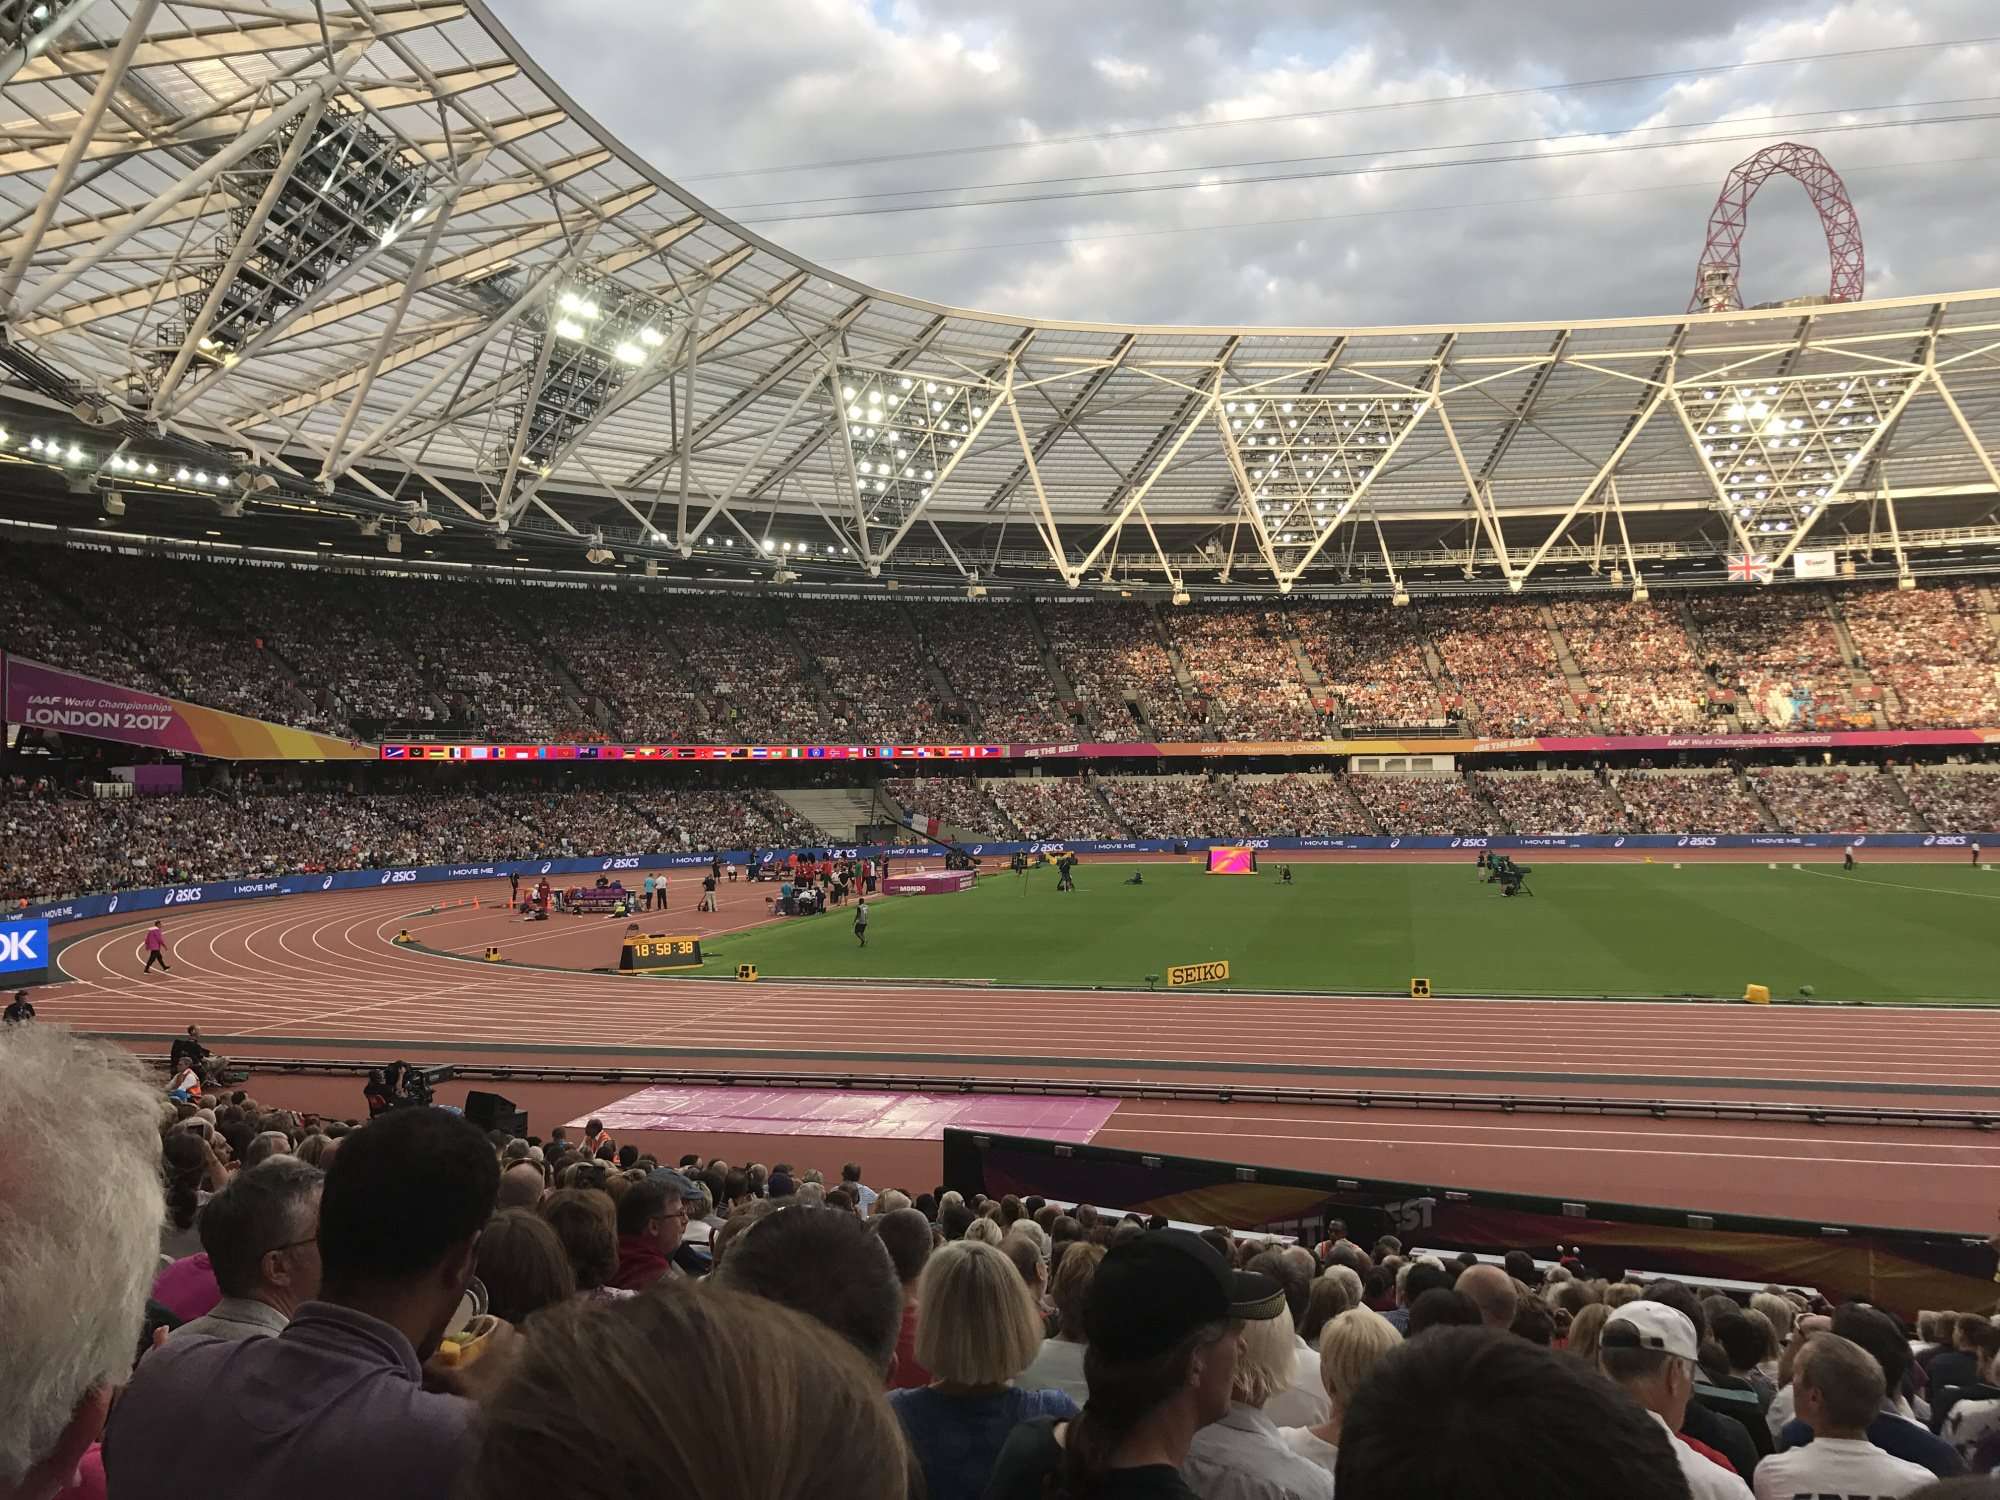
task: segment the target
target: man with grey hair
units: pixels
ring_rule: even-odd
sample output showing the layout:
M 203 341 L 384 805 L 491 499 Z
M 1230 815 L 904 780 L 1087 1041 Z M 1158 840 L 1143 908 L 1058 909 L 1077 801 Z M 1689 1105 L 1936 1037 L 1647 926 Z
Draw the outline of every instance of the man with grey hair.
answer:
M 16 1027 L 7 1037 L 7 1066 L 0 1070 L 0 1135 L 11 1161 L 31 1169 L 0 1173 L 0 1224 L 5 1226 L 5 1253 L 0 1255 L 0 1327 L 6 1330 L 7 1377 L 0 1405 L 0 1500 L 46 1500 L 72 1484 L 101 1430 L 115 1390 L 130 1373 L 163 1220 L 157 1088 L 128 1053 L 79 1038 L 62 1027 Z M 82 1172 L 55 1170 L 63 1160 L 88 1164 Z
M 1765 1457 L 1756 1467 L 1754 1488 L 1758 1500 L 1789 1500 L 1799 1494 L 1867 1497 L 1871 1500 L 1894 1500 L 1932 1481 L 1930 1469 L 1888 1453 L 1869 1440 L 1868 1430 L 1879 1414 L 1887 1387 L 1879 1360 L 1861 1345 L 1831 1333 L 1814 1333 L 1794 1357 L 1793 1382 L 1797 1415 L 1812 1431 L 1811 1443 Z
M 254 1136 L 244 1154 L 243 1163 L 246 1168 L 256 1167 L 275 1156 L 289 1154 L 291 1150 L 291 1140 L 283 1130 L 266 1130 Z
M 209 1313 L 174 1330 L 173 1339 L 201 1336 L 232 1340 L 273 1336 L 285 1328 L 300 1305 L 318 1297 L 321 1277 L 317 1233 L 323 1172 L 288 1155 L 271 1158 L 242 1172 L 202 1208 L 197 1228 L 223 1298 Z

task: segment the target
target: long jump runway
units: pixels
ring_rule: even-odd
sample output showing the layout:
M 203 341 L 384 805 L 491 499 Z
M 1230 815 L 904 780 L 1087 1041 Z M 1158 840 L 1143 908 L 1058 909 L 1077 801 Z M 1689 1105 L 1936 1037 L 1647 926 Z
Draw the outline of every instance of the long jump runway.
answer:
M 1554 1094 L 1990 1109 L 2000 1105 L 2000 1011 L 1879 1008 L 1781 1008 L 1663 1003 L 1114 992 L 858 983 L 631 979 L 587 970 L 614 964 L 624 920 L 576 917 L 526 925 L 495 906 L 506 887 L 491 881 L 304 896 L 164 912 L 171 976 L 141 976 L 140 936 L 154 913 L 63 928 L 58 963 L 69 979 L 36 995 L 41 1015 L 153 1048 L 192 1022 L 231 1055 L 598 1065 L 1120 1080 L 1479 1093 Z M 2000 1189 L 2000 1141 L 1969 1131 L 1717 1121 L 1510 1117 L 1127 1099 L 1097 1137 L 1099 1143 L 1407 1180 L 1532 1190 L 1536 1182 L 1613 1197 L 1984 1232 Z M 768 886 L 724 885 L 719 914 L 694 915 L 689 881 L 678 881 L 675 912 L 640 917 L 644 929 L 710 934 L 763 921 Z M 477 961 L 488 941 L 501 945 L 507 964 Z M 421 908 L 481 898 L 419 919 Z M 407 925 L 423 948 L 391 942 Z

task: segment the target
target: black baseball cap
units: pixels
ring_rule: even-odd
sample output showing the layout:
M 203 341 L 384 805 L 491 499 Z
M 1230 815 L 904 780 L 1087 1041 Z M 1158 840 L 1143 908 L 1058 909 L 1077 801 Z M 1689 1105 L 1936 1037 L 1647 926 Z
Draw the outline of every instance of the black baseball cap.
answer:
M 1113 1360 L 1135 1361 L 1158 1357 L 1200 1326 L 1222 1320 L 1261 1320 L 1275 1317 L 1286 1306 L 1281 1286 L 1272 1276 L 1235 1270 L 1217 1250 L 1191 1231 L 1168 1229 L 1149 1232 L 1111 1249 L 1098 1266 L 1087 1294 L 1084 1321 L 1089 1346 Z

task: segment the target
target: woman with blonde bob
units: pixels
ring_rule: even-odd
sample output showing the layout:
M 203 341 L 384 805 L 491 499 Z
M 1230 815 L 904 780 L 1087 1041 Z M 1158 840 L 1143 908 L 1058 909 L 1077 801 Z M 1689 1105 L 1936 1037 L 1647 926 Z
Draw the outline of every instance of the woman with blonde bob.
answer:
M 1296 1347 L 1290 1311 L 1282 1306 L 1275 1317 L 1246 1323 L 1232 1387 L 1230 1410 L 1218 1421 L 1200 1429 L 1193 1438 L 1182 1473 L 1187 1485 L 1207 1500 L 1333 1500 L 1333 1474 L 1295 1452 L 1263 1410 L 1268 1400 L 1289 1388 L 1295 1371 Z
M 484 1412 L 461 1492 L 485 1500 L 545 1500 L 549 1496 L 673 1495 L 679 1500 L 821 1500 L 828 1492 L 828 1454 L 838 1454 L 840 1495 L 858 1500 L 903 1500 L 912 1490 L 908 1450 L 880 1389 L 880 1377 L 842 1337 L 807 1316 L 760 1297 L 706 1287 L 662 1290 L 610 1304 L 575 1300 L 541 1314 Z
M 1342 1313 L 1324 1325 L 1318 1342 L 1321 1381 L 1330 1402 L 1331 1413 L 1327 1420 L 1312 1427 L 1282 1428 L 1279 1434 L 1294 1452 L 1323 1468 L 1330 1477 L 1334 1472 L 1345 1413 L 1379 1361 L 1404 1341 L 1392 1323 L 1374 1310 L 1359 1306 Z
M 929 1500 L 979 1500 L 1009 1433 L 1019 1422 L 1044 1415 L 1065 1419 L 1078 1415 L 1078 1405 L 1060 1389 L 1018 1390 L 1010 1382 L 1030 1365 L 1041 1350 L 1043 1327 L 1031 1293 L 1008 1255 L 994 1246 L 969 1238 L 940 1246 L 925 1263 L 918 1298 L 916 1361 L 933 1376 L 929 1386 L 892 1392 L 890 1400 L 924 1476 Z

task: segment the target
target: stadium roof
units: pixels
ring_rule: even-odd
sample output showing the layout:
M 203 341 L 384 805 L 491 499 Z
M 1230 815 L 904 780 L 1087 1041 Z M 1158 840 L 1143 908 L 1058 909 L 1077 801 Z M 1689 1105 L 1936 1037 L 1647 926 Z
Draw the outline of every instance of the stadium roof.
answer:
M 639 159 L 561 92 L 480 3 L 183 5 L 153 0 L 3 0 L 0 298 L 6 309 L 8 515 L 82 525 L 107 490 L 147 505 L 146 530 L 191 537 L 226 516 L 242 539 L 294 537 L 336 515 L 407 527 L 489 560 L 495 543 L 571 566 L 649 561 L 670 574 L 763 562 L 810 579 L 943 575 L 1071 583 L 1123 573 L 1171 583 L 1306 587 L 1444 562 L 1515 586 L 1556 565 L 1714 560 L 1746 546 L 1780 562 L 1803 542 L 1903 558 L 1904 545 L 1986 545 L 2000 486 L 2000 290 L 1854 304 L 1547 324 L 1335 329 L 1145 327 L 1016 319 L 898 297 L 813 265 L 720 216 Z

